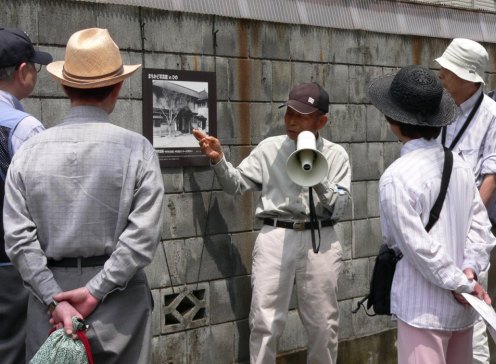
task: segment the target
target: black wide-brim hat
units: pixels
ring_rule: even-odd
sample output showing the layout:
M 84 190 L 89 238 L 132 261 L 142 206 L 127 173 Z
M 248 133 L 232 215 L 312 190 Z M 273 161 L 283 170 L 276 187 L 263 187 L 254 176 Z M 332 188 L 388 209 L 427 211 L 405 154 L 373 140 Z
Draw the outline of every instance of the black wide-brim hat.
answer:
M 441 127 L 449 124 L 454 121 L 458 114 L 458 109 L 454 101 L 448 93 L 444 90 L 440 81 L 433 71 L 421 66 L 414 65 L 404 67 L 395 75 L 386 75 L 373 80 L 368 87 L 368 97 L 372 104 L 386 116 L 398 122 L 407 124 L 430 127 Z

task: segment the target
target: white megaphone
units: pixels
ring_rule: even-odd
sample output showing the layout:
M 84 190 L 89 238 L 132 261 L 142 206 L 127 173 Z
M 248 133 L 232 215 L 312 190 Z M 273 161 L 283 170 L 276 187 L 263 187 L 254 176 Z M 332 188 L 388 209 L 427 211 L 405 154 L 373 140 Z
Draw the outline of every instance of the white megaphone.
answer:
M 327 161 L 323 154 L 316 149 L 316 137 L 311 131 L 304 131 L 298 134 L 296 151 L 291 154 L 287 161 L 286 167 L 289 178 L 296 184 L 306 187 L 314 186 L 322 181 L 328 173 L 329 166 Z

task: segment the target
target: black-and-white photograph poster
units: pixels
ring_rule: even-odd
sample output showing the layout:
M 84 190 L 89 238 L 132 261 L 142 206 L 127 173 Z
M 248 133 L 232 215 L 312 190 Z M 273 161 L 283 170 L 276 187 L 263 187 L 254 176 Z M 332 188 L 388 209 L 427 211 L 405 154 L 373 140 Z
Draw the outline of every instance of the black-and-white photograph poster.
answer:
M 143 69 L 143 134 L 150 140 L 158 154 L 161 166 L 193 166 L 208 165 L 208 158 L 201 154 L 198 143 L 192 133 L 193 129 L 198 129 L 209 135 L 216 136 L 216 113 L 215 72 L 166 70 L 156 69 Z

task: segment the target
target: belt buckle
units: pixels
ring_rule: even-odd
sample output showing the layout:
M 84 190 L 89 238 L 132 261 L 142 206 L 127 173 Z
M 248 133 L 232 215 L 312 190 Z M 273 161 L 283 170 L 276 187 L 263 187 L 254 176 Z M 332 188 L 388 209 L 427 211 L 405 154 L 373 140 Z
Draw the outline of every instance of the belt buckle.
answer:
M 305 230 L 305 222 L 293 222 L 293 230 Z

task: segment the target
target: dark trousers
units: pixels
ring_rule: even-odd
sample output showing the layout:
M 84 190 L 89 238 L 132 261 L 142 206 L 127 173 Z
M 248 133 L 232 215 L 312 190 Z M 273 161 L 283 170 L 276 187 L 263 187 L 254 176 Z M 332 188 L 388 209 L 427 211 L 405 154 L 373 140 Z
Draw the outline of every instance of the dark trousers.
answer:
M 12 266 L 0 266 L 0 342 L 0 362 L 6 364 L 17 364 L 25 362 L 26 319 L 29 293 L 27 289 L 23 286 L 23 282 L 17 270 Z

